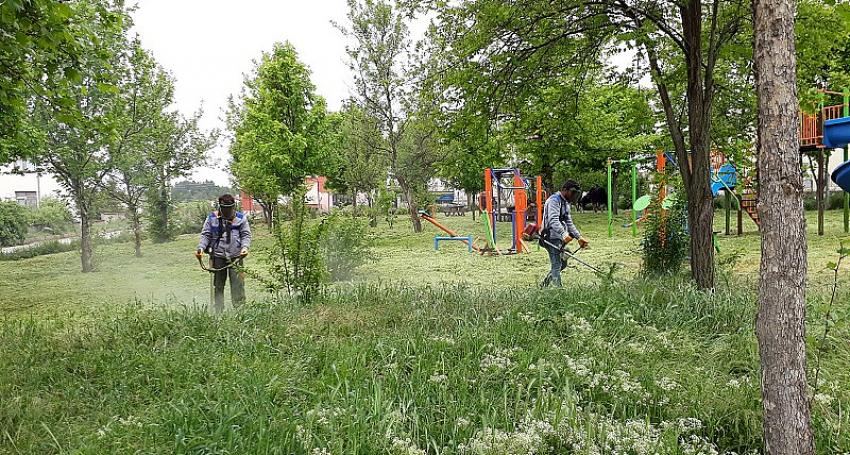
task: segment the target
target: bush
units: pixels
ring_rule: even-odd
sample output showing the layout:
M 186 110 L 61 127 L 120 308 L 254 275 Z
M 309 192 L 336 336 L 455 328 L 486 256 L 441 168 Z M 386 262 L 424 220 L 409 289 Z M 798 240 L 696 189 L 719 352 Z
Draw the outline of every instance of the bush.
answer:
M 827 207 L 830 210 L 842 210 L 844 206 L 844 192 L 842 191 L 831 192 Z
M 15 202 L 8 201 L 0 202 L 0 246 L 11 246 L 19 244 L 24 241 L 28 228 L 28 216 L 26 208 Z
M 7 261 L 25 259 L 45 255 L 71 251 L 80 250 L 80 240 L 64 243 L 54 240 L 52 241 L 42 242 L 35 246 L 23 249 L 10 253 L 0 254 L 0 261 Z
M 310 220 L 309 208 L 304 202 L 305 189 L 294 194 L 289 205 L 293 219 L 290 223 L 284 222 L 284 210 L 279 210 L 272 233 L 273 244 L 264 251 L 268 254 L 266 275 L 248 271 L 280 300 L 289 297 L 293 297 L 309 303 L 319 292 L 324 284 L 328 281 L 329 275 L 323 261 L 320 243 L 326 231 L 325 221 L 315 223 Z
M 336 212 L 323 221 L 325 228 L 319 243 L 322 253 L 323 262 L 332 281 L 349 280 L 356 268 L 372 258 L 369 243 L 367 239 L 367 228 L 365 223 L 356 219 L 346 218 L 342 213 Z
M 683 200 L 677 200 L 673 207 L 668 210 L 662 210 L 660 202 L 656 196 L 650 207 L 650 212 L 646 222 L 646 228 L 642 245 L 643 251 L 643 272 L 648 275 L 674 274 L 679 272 L 689 250 L 689 239 L 686 231 L 687 213 L 687 203 Z
M 30 214 L 29 223 L 33 228 L 39 231 L 47 231 L 55 233 L 61 233 L 70 231 L 74 223 L 73 216 L 66 202 L 59 199 L 51 198 L 46 198 L 41 201 L 38 208 L 31 210 Z
M 175 232 L 178 234 L 198 234 L 202 229 L 205 221 L 212 209 L 208 202 L 190 202 L 178 204 L 174 212 L 174 218 Z

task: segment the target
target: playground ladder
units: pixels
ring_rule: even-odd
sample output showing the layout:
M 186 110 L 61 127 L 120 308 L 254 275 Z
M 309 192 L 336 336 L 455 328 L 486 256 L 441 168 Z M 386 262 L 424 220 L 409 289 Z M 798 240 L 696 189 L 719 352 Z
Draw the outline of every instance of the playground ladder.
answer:
M 759 228 L 761 227 L 759 215 L 757 209 L 758 192 L 753 189 L 746 187 L 741 194 L 740 200 L 741 208 L 746 212 Z

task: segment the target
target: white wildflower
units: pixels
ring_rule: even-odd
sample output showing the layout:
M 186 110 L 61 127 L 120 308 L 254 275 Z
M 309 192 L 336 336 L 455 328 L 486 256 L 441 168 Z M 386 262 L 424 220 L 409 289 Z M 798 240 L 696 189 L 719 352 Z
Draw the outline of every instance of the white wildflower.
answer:
M 430 340 L 437 343 L 441 343 L 449 345 L 454 345 L 456 341 L 452 338 L 444 336 L 438 336 L 436 337 L 431 337 Z
M 471 423 L 468 419 L 461 417 L 459 417 L 456 421 L 456 423 L 455 423 L 457 427 L 462 428 L 468 427 Z
M 429 377 L 429 381 L 438 384 L 443 383 L 447 381 L 447 375 L 443 374 L 434 374 Z
M 391 442 L 391 453 L 398 455 L 426 455 L 426 451 L 421 449 L 409 438 L 402 439 L 397 437 L 394 437 Z
M 660 388 L 665 391 L 671 391 L 677 389 L 680 385 L 675 381 L 668 377 L 663 377 L 656 381 L 656 385 Z
M 814 400 L 820 404 L 826 406 L 830 405 L 833 401 L 834 399 L 831 395 L 823 393 L 818 393 L 814 395 Z

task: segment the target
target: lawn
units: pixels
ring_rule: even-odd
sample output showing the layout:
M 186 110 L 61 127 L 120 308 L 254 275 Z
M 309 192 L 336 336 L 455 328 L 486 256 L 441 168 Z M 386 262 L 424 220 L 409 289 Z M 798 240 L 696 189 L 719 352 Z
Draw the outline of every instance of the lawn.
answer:
M 77 254 L 65 253 L 0 264 L 0 331 L 0 453 L 248 453 L 313 454 L 702 453 L 759 451 L 761 446 L 757 351 L 753 333 L 759 237 L 750 221 L 744 237 L 719 237 L 720 257 L 741 256 L 721 273 L 721 285 L 713 295 L 696 292 L 683 278 L 639 279 L 639 241 L 618 225 L 614 238 L 607 239 L 605 215 L 577 214 L 576 221 L 593 243 L 580 255 L 593 264 L 623 264 L 615 282 L 607 284 L 581 268 L 569 271 L 565 290 L 538 290 L 536 284 L 547 268 L 546 255 L 534 247 L 529 255 L 479 257 L 455 242 L 433 251 L 433 227 L 413 236 L 401 217 L 393 230 L 383 225 L 373 232 L 375 259 L 358 270 L 352 282 L 336 284 L 314 305 L 270 304 L 256 285 L 249 285 L 249 306 L 217 317 L 198 309 L 208 301 L 208 277 L 192 256 L 196 239 L 187 237 L 166 245 L 144 244 L 144 259 L 133 258 L 130 243 L 98 246 L 96 274 L 80 274 Z M 829 278 L 824 270 L 841 240 L 839 212 L 830 212 L 825 238 L 810 237 L 809 345 L 812 370 L 820 356 L 822 381 L 812 406 L 819 454 L 850 451 L 850 422 L 844 410 L 850 402 L 848 270 L 844 270 L 829 337 L 821 344 Z M 480 234 L 482 225 L 467 216 L 440 219 L 461 233 Z

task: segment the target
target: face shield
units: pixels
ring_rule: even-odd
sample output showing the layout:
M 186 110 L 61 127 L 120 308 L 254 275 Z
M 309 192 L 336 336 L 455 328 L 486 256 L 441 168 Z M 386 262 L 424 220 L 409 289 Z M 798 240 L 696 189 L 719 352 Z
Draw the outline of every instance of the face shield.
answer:
M 228 204 L 219 202 L 219 213 L 222 218 L 230 220 L 235 217 L 236 205 L 234 201 Z

